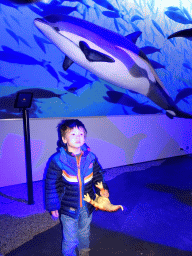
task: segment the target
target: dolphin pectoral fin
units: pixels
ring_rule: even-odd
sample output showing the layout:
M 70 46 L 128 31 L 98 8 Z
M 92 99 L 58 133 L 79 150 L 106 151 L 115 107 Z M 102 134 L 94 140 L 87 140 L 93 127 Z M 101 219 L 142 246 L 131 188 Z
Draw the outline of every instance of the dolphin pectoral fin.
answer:
M 63 69 L 66 71 L 74 62 L 66 55 L 63 63 Z
M 80 48 L 84 54 L 87 60 L 89 60 L 91 62 L 115 62 L 115 60 L 109 56 L 96 50 L 91 49 L 87 43 L 83 41 L 80 41 L 79 44 Z

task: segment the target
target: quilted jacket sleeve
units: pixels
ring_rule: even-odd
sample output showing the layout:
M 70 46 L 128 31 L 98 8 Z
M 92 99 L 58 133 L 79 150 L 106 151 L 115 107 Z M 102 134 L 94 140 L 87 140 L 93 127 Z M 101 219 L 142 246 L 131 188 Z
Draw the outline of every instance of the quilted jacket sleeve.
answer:
M 54 160 L 53 158 L 49 164 L 47 170 L 45 182 L 45 202 L 46 210 L 50 212 L 50 211 L 59 210 L 60 208 L 60 204 L 62 196 L 63 196 L 64 190 L 62 178 L 62 171 Z
M 98 189 L 95 185 L 98 183 L 96 182 L 100 182 L 102 181 L 104 189 L 107 189 L 109 192 L 109 189 L 104 179 L 104 173 L 102 168 L 97 159 L 94 161 L 93 168 L 93 179 L 94 187 L 96 194 L 100 195 L 98 194 L 100 194 L 100 189 Z

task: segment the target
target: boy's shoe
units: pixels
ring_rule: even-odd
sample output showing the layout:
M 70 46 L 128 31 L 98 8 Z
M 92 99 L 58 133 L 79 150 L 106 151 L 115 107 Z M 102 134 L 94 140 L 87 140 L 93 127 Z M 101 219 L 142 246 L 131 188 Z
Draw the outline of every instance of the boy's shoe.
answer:
M 81 249 L 79 253 L 79 256 L 89 256 L 89 254 L 90 248 L 85 248 L 87 249 Z

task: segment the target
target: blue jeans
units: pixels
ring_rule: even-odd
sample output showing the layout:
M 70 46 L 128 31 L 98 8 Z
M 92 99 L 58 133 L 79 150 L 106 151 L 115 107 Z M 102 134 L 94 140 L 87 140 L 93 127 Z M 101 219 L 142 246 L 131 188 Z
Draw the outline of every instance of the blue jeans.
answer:
M 78 219 L 74 219 L 70 217 L 63 214 L 61 214 L 61 219 L 63 231 L 62 252 L 64 256 L 76 256 L 76 253 L 75 250 L 77 246 L 79 251 L 82 249 L 89 248 L 90 225 L 92 218 L 92 213 L 88 218 L 88 214 L 85 207 L 81 207 L 79 217 Z

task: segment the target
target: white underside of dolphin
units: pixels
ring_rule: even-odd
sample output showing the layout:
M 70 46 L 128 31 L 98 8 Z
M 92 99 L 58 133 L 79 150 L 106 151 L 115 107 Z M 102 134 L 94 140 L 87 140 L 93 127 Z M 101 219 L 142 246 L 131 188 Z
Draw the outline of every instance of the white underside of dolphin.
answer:
M 137 92 L 147 97 L 159 106 L 167 111 L 168 116 L 171 117 L 177 116 L 187 118 L 192 118 L 192 116 L 178 109 L 169 95 L 146 56 L 144 54 L 134 43 L 124 37 L 113 32 L 83 20 L 74 17 L 57 15 L 51 15 L 41 19 L 35 19 L 34 23 L 40 31 L 62 51 L 66 55 L 63 66 L 66 71 L 74 61 L 78 64 L 104 80 L 116 86 Z

